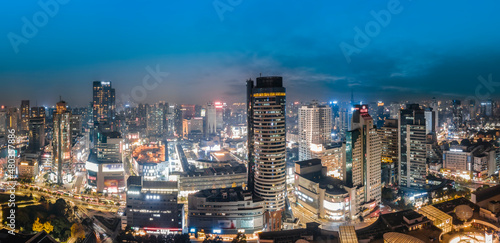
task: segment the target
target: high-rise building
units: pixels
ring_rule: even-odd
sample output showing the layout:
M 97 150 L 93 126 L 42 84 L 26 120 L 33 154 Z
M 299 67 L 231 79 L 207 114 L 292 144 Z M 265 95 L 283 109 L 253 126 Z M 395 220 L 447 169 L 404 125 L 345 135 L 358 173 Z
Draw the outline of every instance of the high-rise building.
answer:
M 398 121 L 399 133 L 398 137 L 399 151 L 399 185 L 403 187 L 421 187 L 425 185 L 427 172 L 426 163 L 426 134 L 425 111 L 417 104 L 408 104 L 405 109 L 401 109 Z
M 214 105 L 215 105 L 216 113 L 216 129 L 221 130 L 223 129 L 224 123 L 224 113 L 225 103 L 217 102 L 215 102 Z
M 66 102 L 62 101 L 57 102 L 56 111 L 53 115 L 53 119 L 54 125 L 52 142 L 53 152 L 52 154 L 54 165 L 57 165 L 58 169 L 58 174 L 57 176 L 59 184 L 62 184 L 62 170 L 63 164 L 69 162 L 71 157 L 71 133 L 70 122 L 71 112 L 68 111 L 66 107 Z
M 0 136 L 5 135 L 7 134 L 8 124 L 8 111 L 6 107 L 2 105 L 1 107 L 0 105 Z
M 162 105 L 158 104 L 155 104 L 150 106 L 146 106 L 147 108 L 147 132 L 149 136 L 160 136 L 164 134 L 164 129 L 163 131 L 164 125 L 163 126 L 164 120 L 164 109 Z
M 114 131 L 115 109 L 115 90 L 116 89 L 112 88 L 111 82 L 99 81 L 93 81 L 93 118 L 94 126 L 97 126 L 98 129 L 105 131 Z
M 8 110 L 8 122 L 7 120 L 8 125 L 8 129 L 13 129 L 17 131 L 18 130 L 19 112 L 17 107 L 10 107 Z
M 493 114 L 493 103 L 492 99 L 488 99 L 490 100 L 482 101 L 481 104 L 481 115 L 484 117 L 491 117 Z
M 369 209 L 380 204 L 381 198 L 381 142 L 376 128 L 371 117 L 368 113 L 368 105 L 355 105 L 354 111 L 352 117 L 351 126 L 352 130 L 347 132 L 346 137 L 346 161 L 344 167 L 344 179 L 346 186 L 356 188 L 356 197 L 350 201 L 356 206 L 353 207 Z
M 185 119 L 195 117 L 195 105 L 185 104 L 183 104 L 181 105 L 182 119 Z
M 203 133 L 203 118 L 201 117 L 194 117 L 190 119 L 184 119 L 183 122 L 183 137 L 187 139 L 198 139 L 202 137 Z
M 299 130 L 299 161 L 308 160 L 314 158 L 311 150 L 312 146 L 326 145 L 331 142 L 332 115 L 331 114 L 332 110 L 329 106 L 319 105 L 317 102 L 313 102 L 309 105 L 303 106 L 299 108 L 299 118 L 298 122 Z
M 382 166 L 382 182 L 386 184 L 391 184 L 398 183 L 398 178 L 397 180 L 398 172 L 398 162 L 399 158 L 398 151 L 399 153 L 398 142 L 398 119 L 386 119 L 384 125 L 378 130 L 379 136 L 381 140 Z
M 266 214 L 276 216 L 274 212 L 279 211 L 285 208 L 286 194 L 286 131 L 285 116 L 286 90 L 283 86 L 283 82 L 282 77 L 258 77 L 255 84 L 253 80 L 247 80 L 248 140 L 248 169 L 249 173 L 248 178 L 248 188 L 265 201 L 265 210 L 272 213 Z M 267 221 L 267 225 L 275 225 L 276 221 L 273 222 Z
M 29 128 L 30 108 L 30 104 L 29 100 L 23 100 L 21 101 L 20 114 L 20 131 L 24 133 L 27 132 L 28 132 Z
M 80 114 L 75 114 L 73 112 L 70 118 L 71 137 L 72 141 L 74 141 L 78 135 L 79 136 L 82 132 L 82 128 L 83 116 Z
M 39 151 L 41 149 L 45 146 L 45 107 L 33 107 L 31 109 L 29 121 L 29 144 L 28 149 L 33 152 Z
M 205 124 L 205 131 L 206 135 L 215 134 L 216 134 L 217 126 L 217 116 L 215 104 L 211 103 L 209 103 L 206 105 Z

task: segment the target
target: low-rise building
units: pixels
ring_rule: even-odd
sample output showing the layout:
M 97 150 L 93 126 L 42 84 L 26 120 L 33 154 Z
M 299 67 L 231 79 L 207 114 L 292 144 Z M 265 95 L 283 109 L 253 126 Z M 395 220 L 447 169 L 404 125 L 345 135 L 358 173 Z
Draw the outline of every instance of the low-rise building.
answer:
M 295 194 L 298 204 L 308 210 L 322 218 L 325 218 L 334 221 L 344 221 L 350 218 L 351 214 L 351 209 L 356 210 L 350 206 L 351 198 L 351 192 L 356 189 L 349 188 L 344 186 L 341 180 L 326 175 L 327 169 L 322 164 L 320 159 L 312 159 L 295 163 Z M 356 215 L 358 212 L 354 212 Z
M 87 172 L 87 186 L 91 188 L 97 192 L 108 193 L 116 193 L 123 192 L 125 188 L 125 183 L 123 163 L 120 161 L 102 161 L 97 159 L 97 154 L 91 152 L 88 158 L 86 163 L 85 168 Z
M 138 176 L 130 176 L 127 181 L 127 204 L 126 208 L 127 226 L 137 231 L 142 231 L 151 234 L 160 234 L 181 233 L 184 223 L 183 217 L 184 213 L 183 204 L 178 204 L 178 193 L 177 182 L 165 181 L 147 181 Z
M 253 234 L 262 231 L 264 227 L 264 201 L 260 198 L 256 196 L 250 191 L 243 190 L 241 187 L 223 188 L 202 190 L 196 193 L 189 195 L 188 202 L 188 228 L 190 233 L 204 232 L 205 234 L 228 235 L 235 235 L 238 233 Z

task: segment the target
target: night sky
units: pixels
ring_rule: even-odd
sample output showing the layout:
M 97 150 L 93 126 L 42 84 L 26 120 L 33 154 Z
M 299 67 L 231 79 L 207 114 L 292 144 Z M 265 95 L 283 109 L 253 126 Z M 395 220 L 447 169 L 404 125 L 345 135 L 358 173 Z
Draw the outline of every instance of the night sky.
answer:
M 382 1 L 294 1 L 276 0 L 272 1 L 240 0 L 168 1 L 60 1 L 68 3 L 49 6 L 47 11 L 35 1 L 10 1 L 1 7 L 0 44 L 0 104 L 19 106 L 21 99 L 30 99 L 33 104 L 52 106 L 61 96 L 72 106 L 88 105 L 92 95 L 92 80 L 105 80 L 113 82 L 118 98 L 128 97 L 132 91 L 144 86 L 141 81 L 148 75 L 147 67 L 169 73 L 158 86 L 149 90 L 136 101 L 153 103 L 160 100 L 182 103 L 204 103 L 210 100 L 244 101 L 245 80 L 261 75 L 282 75 L 288 92 L 288 100 L 348 100 L 353 88 L 356 100 L 371 101 L 437 97 L 461 99 L 473 95 L 480 82 L 477 77 L 492 75 L 492 79 L 500 84 L 500 1 L 424 1 L 420 0 Z M 488 91 L 494 99 L 500 93 L 499 84 Z M 36 33 L 26 26 L 36 26 Z

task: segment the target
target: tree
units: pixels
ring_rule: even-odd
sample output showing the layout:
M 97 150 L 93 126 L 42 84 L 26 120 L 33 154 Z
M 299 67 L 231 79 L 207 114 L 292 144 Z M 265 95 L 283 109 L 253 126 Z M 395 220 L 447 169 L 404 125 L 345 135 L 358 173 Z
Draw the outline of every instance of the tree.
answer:
M 246 237 L 246 235 L 241 233 L 237 233 L 236 237 L 232 240 L 232 243 L 245 243 L 247 242 Z
M 53 231 L 54 229 L 54 228 L 49 221 L 46 221 L 43 225 L 43 229 L 47 232 L 45 233 L 49 233 Z
M 32 229 L 34 230 L 32 231 L 39 232 L 41 231 L 44 230 L 44 226 L 43 224 L 39 222 L 39 218 L 37 218 L 33 224 Z
M 71 228 L 71 237 L 74 237 L 78 239 L 84 239 L 85 237 L 85 233 L 84 229 L 82 225 L 78 223 L 74 223 Z

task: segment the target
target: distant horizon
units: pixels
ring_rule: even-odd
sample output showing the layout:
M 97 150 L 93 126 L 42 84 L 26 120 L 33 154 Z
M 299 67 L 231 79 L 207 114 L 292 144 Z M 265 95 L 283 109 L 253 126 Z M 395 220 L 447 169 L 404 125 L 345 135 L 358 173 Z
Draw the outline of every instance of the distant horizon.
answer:
M 357 1 L 337 3 L 326 1 L 308 3 L 283 1 L 270 2 L 240 1 L 225 9 L 216 8 L 211 1 L 202 3 L 150 1 L 146 3 L 84 2 L 69 1 L 52 10 L 40 3 L 10 2 L 0 12 L 6 21 L 0 28 L 5 37 L 0 39 L 0 82 L 2 89 L 0 104 L 12 106 L 24 98 L 45 105 L 55 104 L 61 94 L 71 105 L 82 106 L 91 100 L 91 86 L 93 80 L 110 80 L 117 91 L 117 97 L 127 96 L 149 76 L 152 80 L 151 71 L 164 73 L 161 84 L 147 92 L 142 103 L 153 103 L 160 100 L 171 102 L 201 104 L 211 100 L 244 101 L 245 79 L 272 75 L 283 76 L 289 100 L 348 100 L 352 88 L 359 100 L 398 100 L 443 97 L 455 99 L 488 95 L 494 99 L 500 96 L 500 74 L 496 73 L 500 59 L 499 41 L 500 17 L 496 12 L 500 3 L 492 0 L 475 3 L 448 1 L 432 2 L 401 0 L 366 2 Z M 477 89 L 484 84 L 480 76 L 491 86 Z M 35 19 L 47 15 L 47 19 Z

